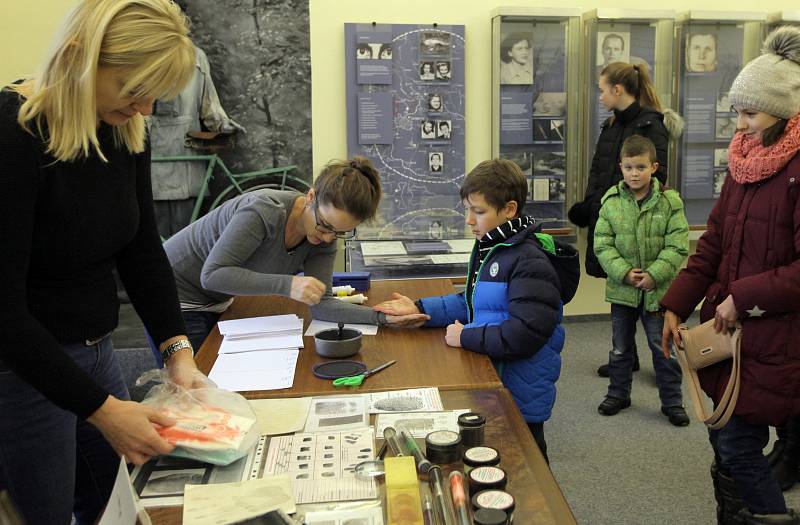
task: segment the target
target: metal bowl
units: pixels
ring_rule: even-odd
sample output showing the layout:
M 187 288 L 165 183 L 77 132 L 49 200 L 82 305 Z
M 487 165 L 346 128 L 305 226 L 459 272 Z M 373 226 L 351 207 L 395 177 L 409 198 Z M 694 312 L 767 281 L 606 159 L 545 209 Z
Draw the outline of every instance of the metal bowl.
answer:
M 314 335 L 316 352 L 321 356 L 329 358 L 343 358 L 350 357 L 358 353 L 361 347 L 362 331 L 349 328 L 343 328 L 341 329 L 328 329 L 318 332 Z

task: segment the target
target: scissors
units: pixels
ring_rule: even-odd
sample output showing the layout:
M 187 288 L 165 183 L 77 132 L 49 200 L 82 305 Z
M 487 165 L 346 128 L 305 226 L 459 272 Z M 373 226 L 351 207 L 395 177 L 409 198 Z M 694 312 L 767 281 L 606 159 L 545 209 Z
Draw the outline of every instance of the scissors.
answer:
M 388 362 L 358 375 L 338 378 L 333 381 L 333 385 L 336 387 L 347 386 L 360 386 L 363 382 L 365 378 L 374 374 L 396 363 L 396 360 L 392 360 Z

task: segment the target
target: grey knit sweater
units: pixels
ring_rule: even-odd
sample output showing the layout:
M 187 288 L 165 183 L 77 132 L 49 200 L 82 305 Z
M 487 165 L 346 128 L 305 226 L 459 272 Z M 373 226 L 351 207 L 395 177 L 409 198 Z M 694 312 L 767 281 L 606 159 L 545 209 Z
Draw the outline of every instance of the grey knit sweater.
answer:
M 207 307 L 225 302 L 233 296 L 273 295 L 290 296 L 292 276 L 302 271 L 322 281 L 328 288 L 328 292 L 318 305 L 312 307 L 312 316 L 317 319 L 352 323 L 383 324 L 385 317 L 367 307 L 344 303 L 332 297 L 330 289 L 336 250 L 336 243 L 313 245 L 305 241 L 290 251 L 284 247 L 285 226 L 294 201 L 302 194 L 295 192 L 264 189 L 242 195 L 225 203 L 171 237 L 163 246 L 172 266 L 181 303 Z

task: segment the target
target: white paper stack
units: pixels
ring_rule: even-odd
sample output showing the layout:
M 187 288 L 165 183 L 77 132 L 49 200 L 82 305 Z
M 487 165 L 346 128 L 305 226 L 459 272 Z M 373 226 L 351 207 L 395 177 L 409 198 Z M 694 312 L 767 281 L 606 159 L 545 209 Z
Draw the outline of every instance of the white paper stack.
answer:
M 208 377 L 221 388 L 234 391 L 283 389 L 292 387 L 299 350 L 303 346 L 303 320 L 294 314 L 239 319 L 219 322 L 218 326 L 223 338 L 216 361 Z

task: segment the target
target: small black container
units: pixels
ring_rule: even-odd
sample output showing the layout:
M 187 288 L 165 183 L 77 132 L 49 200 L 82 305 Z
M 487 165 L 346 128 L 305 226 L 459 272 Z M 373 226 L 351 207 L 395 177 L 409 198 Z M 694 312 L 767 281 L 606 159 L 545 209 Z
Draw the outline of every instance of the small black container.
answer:
M 441 465 L 454 463 L 458 461 L 461 441 L 461 437 L 458 433 L 447 430 L 440 430 L 429 433 L 425 438 L 426 448 L 426 457 L 432 463 Z
M 508 518 L 505 512 L 494 509 L 479 509 L 474 514 L 474 525 L 508 525 Z
M 486 421 L 485 417 L 477 413 L 470 413 L 459 414 L 458 423 L 460 431 L 462 444 L 464 448 L 468 448 L 484 445 L 484 434 Z
M 499 467 L 491 466 L 483 466 L 471 470 L 468 475 L 469 483 L 469 491 L 471 496 L 485 490 L 497 489 L 501 490 L 505 488 L 507 481 L 507 476 L 505 471 Z
M 512 495 L 502 490 L 486 490 L 474 494 L 471 499 L 472 506 L 474 510 L 485 509 L 494 509 L 504 511 L 507 515 L 509 524 L 513 523 L 513 519 L 515 507 L 515 501 Z
M 463 460 L 465 474 L 467 474 L 474 468 L 485 466 L 497 466 L 500 462 L 500 454 L 495 448 L 482 446 L 469 448 L 464 451 Z

